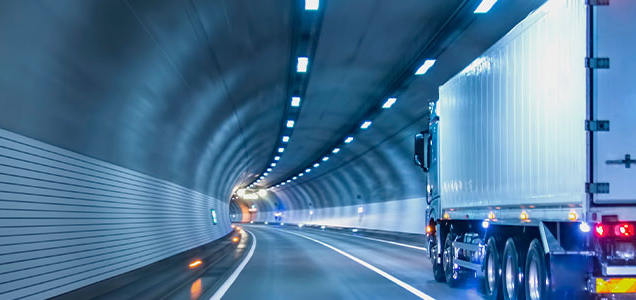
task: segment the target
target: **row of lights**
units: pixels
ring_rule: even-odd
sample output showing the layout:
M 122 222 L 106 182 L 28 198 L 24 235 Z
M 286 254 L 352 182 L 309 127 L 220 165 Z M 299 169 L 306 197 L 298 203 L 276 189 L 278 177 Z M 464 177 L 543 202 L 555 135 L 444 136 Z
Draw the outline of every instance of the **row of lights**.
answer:
M 434 66 L 436 59 L 425 59 L 421 65 L 415 70 L 415 75 L 419 76 L 424 75 Z M 494 4 L 499 0 L 483 0 L 473 12 L 477 14 L 486 13 L 494 6 Z M 274 188 L 278 188 L 294 181 L 312 171 L 312 167 L 307 167 L 305 170 L 292 177 L 282 181 L 275 185 Z M 317 10 L 319 6 L 319 0 L 306 0 L 305 5 L 305 9 L 312 9 Z M 297 72 L 304 68 L 305 72 L 308 63 L 308 59 L 307 57 L 298 58 Z M 387 99 L 386 99 L 381 108 L 384 109 L 390 109 L 396 102 L 398 98 L 392 97 Z M 369 129 L 372 124 L 372 120 L 367 119 L 362 122 L 359 128 L 363 130 Z M 351 134 L 344 139 L 344 144 L 350 144 L 354 139 Z M 331 151 L 332 155 L 340 152 L 342 146 L 338 146 Z M 322 162 L 318 161 L 313 164 L 313 169 L 318 168 Z M 320 161 L 325 162 L 330 159 L 327 153 Z
M 353 134 L 352 134 L 345 137 L 341 145 L 337 146 L 331 150 L 330 154 L 326 154 L 318 161 L 314 162 L 311 167 L 308 166 L 304 171 L 292 177 L 282 181 L 275 185 L 274 184 L 274 188 L 278 188 L 298 179 L 309 173 L 314 169 L 318 168 L 321 164 L 321 162 L 326 162 L 330 160 L 330 155 L 336 154 L 340 152 L 343 146 L 347 144 L 351 144 L 354 139 Z M 414 75 L 423 75 L 435 64 L 435 59 L 427 59 L 417 70 Z M 384 110 L 389 109 L 397 102 L 397 98 L 391 97 L 384 101 L 381 107 Z M 365 119 L 360 125 L 359 128 L 363 130 L 369 129 L 373 123 L 373 121 L 369 119 Z
M 285 150 L 285 147 L 281 145 L 278 148 L 275 156 L 267 169 L 256 181 L 251 183 L 247 188 L 252 188 L 263 180 L 273 171 Z M 426 59 L 415 71 L 415 75 L 420 76 L 425 74 L 435 65 L 436 59 Z M 482 0 L 473 13 L 487 13 L 498 0 Z M 306 73 L 309 65 L 309 57 L 302 56 L 297 58 L 296 67 L 297 73 Z M 283 186 L 304 176 L 312 171 L 312 167 L 307 167 L 304 171 L 298 174 L 280 182 L 273 187 L 277 188 Z M 320 6 L 320 0 L 305 0 L 305 10 L 314 11 L 318 10 Z M 381 109 L 390 109 L 396 102 L 398 98 L 392 97 L 387 99 L 382 105 Z M 299 108 L 301 104 L 301 98 L 295 95 L 291 100 L 290 106 L 294 108 Z M 372 120 L 365 120 L 360 124 L 360 129 L 365 130 L 369 129 L 372 124 Z M 290 118 L 285 121 L 285 128 L 292 129 L 296 124 L 296 120 Z M 316 162 L 312 165 L 314 169 L 320 167 L 320 161 L 326 162 L 330 159 L 329 155 L 325 155 L 321 160 Z M 281 140 L 283 144 L 289 143 L 290 139 L 289 133 L 282 135 Z M 349 144 L 353 142 L 353 135 L 348 135 L 343 141 L 344 144 Z M 340 152 L 342 146 L 337 146 L 331 151 L 331 155 Z M 254 196 L 247 196 L 253 199 Z M 273 189 L 270 186 L 268 190 Z
M 285 147 L 290 141 L 291 132 L 296 124 L 296 120 L 291 116 L 286 119 L 283 126 L 289 130 L 283 132 L 283 134 L 280 138 L 281 143 L 278 147 L 271 163 L 262 175 L 255 181 L 248 185 L 249 189 L 253 188 L 264 180 L 265 180 L 277 165 L 286 148 Z M 296 73 L 305 73 L 308 71 L 309 63 L 309 57 L 301 56 L 296 59 Z M 305 10 L 310 11 L 315 11 L 319 9 L 320 4 L 320 0 L 305 0 Z M 294 114 L 301 107 L 301 96 L 292 96 L 290 102 L 290 107 L 295 109 Z

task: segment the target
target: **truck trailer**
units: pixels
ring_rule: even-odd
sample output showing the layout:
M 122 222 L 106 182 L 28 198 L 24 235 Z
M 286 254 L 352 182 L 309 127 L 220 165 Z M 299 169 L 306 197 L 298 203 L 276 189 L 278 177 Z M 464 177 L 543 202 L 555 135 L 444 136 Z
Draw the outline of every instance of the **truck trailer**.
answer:
M 548 0 L 467 67 L 439 88 L 439 99 L 429 105 L 430 115 L 428 128 L 415 135 L 415 162 L 427 175 L 426 241 L 435 279 L 453 286 L 474 278 L 483 279 L 485 295 L 491 299 L 636 299 L 636 0 Z

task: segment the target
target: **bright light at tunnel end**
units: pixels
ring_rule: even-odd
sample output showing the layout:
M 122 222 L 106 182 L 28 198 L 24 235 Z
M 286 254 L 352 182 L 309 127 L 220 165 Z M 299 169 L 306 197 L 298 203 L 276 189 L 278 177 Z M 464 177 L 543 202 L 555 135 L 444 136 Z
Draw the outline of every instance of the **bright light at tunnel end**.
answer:
M 482 1 L 479 5 L 475 10 L 474 12 L 475 14 L 486 13 L 491 9 L 498 0 L 482 0 Z
M 435 64 L 436 60 L 434 59 L 427 59 L 417 70 L 415 73 L 415 75 L 423 75 Z

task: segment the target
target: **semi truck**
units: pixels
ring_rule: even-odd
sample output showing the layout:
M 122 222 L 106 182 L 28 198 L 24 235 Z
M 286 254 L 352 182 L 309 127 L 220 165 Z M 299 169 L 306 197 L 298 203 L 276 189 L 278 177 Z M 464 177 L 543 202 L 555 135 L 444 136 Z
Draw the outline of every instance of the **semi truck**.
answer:
M 548 0 L 469 65 L 439 88 L 439 99 L 429 104 L 430 116 L 427 127 L 415 136 L 415 162 L 426 174 L 426 242 L 435 280 L 454 286 L 475 278 L 483 281 L 485 296 L 490 299 L 636 299 L 636 0 Z

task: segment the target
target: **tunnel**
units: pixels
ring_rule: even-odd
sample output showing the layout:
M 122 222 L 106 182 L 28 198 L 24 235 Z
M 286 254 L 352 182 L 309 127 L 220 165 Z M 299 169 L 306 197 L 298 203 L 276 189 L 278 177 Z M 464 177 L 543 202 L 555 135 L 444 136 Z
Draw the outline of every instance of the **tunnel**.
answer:
M 636 249 L 633 180 L 633 128 L 635 61 L 629 54 L 636 50 L 633 26 L 636 6 L 626 0 L 303 0 L 0 0 L 0 299 L 546 299 L 636 295 Z

